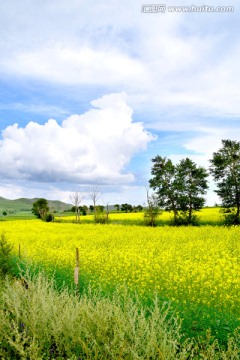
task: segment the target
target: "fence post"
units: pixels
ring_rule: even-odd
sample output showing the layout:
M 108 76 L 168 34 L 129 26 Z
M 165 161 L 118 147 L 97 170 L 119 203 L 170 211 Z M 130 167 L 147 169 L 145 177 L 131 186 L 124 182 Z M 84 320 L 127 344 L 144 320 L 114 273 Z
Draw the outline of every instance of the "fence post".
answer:
M 76 286 L 76 290 L 78 290 L 79 278 L 79 251 L 77 247 L 76 249 L 76 265 L 74 271 L 74 282 Z

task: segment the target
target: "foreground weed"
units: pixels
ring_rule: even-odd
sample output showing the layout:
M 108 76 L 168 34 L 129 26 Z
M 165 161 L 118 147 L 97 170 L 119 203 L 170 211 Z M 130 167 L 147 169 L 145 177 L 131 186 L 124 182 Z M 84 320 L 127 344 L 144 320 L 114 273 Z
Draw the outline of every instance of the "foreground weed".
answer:
M 120 294 L 117 290 L 110 298 L 104 297 L 97 292 L 90 289 L 79 298 L 65 290 L 59 293 L 55 290 L 54 281 L 49 281 L 41 273 L 34 277 L 28 276 L 21 280 L 6 280 L 0 291 L 0 359 L 68 359 L 77 360 L 82 359 L 111 360 L 115 359 L 138 360 L 148 359 L 181 360 L 193 359 L 212 360 L 238 360 L 240 355 L 239 342 L 239 333 L 235 332 L 234 336 L 229 339 L 227 349 L 223 351 L 209 332 L 206 342 L 188 340 L 181 344 L 180 325 L 173 317 L 169 317 L 169 309 L 167 305 L 160 307 L 157 298 L 152 309 L 144 309 L 138 300 L 133 301 L 126 288 Z

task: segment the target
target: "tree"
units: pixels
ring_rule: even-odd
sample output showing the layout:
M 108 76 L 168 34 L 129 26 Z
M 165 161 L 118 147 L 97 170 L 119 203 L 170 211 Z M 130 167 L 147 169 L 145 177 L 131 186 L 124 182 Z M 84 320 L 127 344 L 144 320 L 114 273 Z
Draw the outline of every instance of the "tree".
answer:
M 90 212 L 93 212 L 94 211 L 94 207 L 95 206 L 91 205 L 89 207 Z
M 194 212 L 200 210 L 204 206 L 205 202 L 203 195 L 205 195 L 208 188 L 207 181 L 208 173 L 204 167 L 198 167 L 193 161 L 188 158 L 182 159 L 176 167 L 176 183 L 178 190 L 178 195 L 177 200 L 178 206 L 181 211 L 181 221 L 190 224 L 194 224 L 196 220 L 196 215 L 195 217 Z
M 141 212 L 143 210 L 143 206 L 142 205 L 138 205 L 135 207 L 137 212 Z
M 174 224 L 194 224 L 196 220 L 194 212 L 199 210 L 203 207 L 205 200 L 203 196 L 208 188 L 207 181 L 208 174 L 205 168 L 199 167 L 191 160 L 189 158 L 183 159 L 176 165 L 173 164 L 171 160 L 161 156 L 157 156 L 152 160 L 153 162 L 152 172 L 153 178 L 149 180 L 150 187 L 154 189 L 158 198 L 158 203 L 159 207 L 164 209 L 167 211 L 173 211 L 174 219 Z
M 43 198 L 41 198 L 39 199 L 33 203 L 32 213 L 39 218 L 43 220 L 49 211 L 49 208 L 47 200 Z
M 87 191 L 88 193 L 89 198 L 92 200 L 93 204 L 94 217 L 96 221 L 96 214 L 97 210 L 96 206 L 97 202 L 99 199 L 101 194 L 101 190 L 100 187 L 99 187 L 95 185 L 91 186 L 90 186 Z
M 79 207 L 80 211 L 83 216 L 86 216 L 88 211 L 88 209 L 87 205 L 83 205 Z
M 120 208 L 120 205 L 119 204 L 115 204 L 114 207 L 117 212 L 119 212 Z
M 76 218 L 76 222 L 80 222 L 80 210 L 79 208 L 82 201 L 84 197 L 84 194 L 77 191 L 73 191 L 69 196 L 70 200 L 74 206 L 75 210 Z
M 240 142 L 235 141 L 231 140 L 222 140 L 222 146 L 218 151 L 213 153 L 213 157 L 210 161 L 211 165 L 210 167 L 210 171 L 213 177 L 217 184 L 218 189 L 216 191 L 222 202 L 221 206 L 225 209 L 225 214 L 226 222 L 234 224 L 240 224 L 240 156 Z
M 128 213 L 126 212 L 132 212 L 133 207 L 131 206 L 133 205 L 125 203 L 121 205 L 121 211 Z
M 161 211 L 158 205 L 158 199 L 156 195 L 157 194 L 150 194 L 149 189 L 150 188 L 146 187 L 147 197 L 147 208 L 144 213 L 144 221 L 147 226 L 156 226 L 156 220 L 159 215 L 160 215 Z
M 156 191 L 156 195 L 158 196 L 158 204 L 160 208 L 164 208 L 167 211 L 173 211 L 174 218 L 174 222 L 177 223 L 178 210 L 177 197 L 178 193 L 177 191 L 175 175 L 176 175 L 176 170 L 171 160 L 161 156 L 157 155 L 156 157 L 152 159 L 153 165 L 151 172 L 153 178 L 149 180 L 150 188 Z

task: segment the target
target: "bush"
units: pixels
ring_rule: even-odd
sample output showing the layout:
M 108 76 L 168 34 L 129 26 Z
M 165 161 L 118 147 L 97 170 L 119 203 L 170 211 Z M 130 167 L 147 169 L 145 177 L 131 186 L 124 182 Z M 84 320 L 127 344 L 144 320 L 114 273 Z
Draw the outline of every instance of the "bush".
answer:
M 107 214 L 102 211 L 97 209 L 94 215 L 94 222 L 96 223 L 105 224 L 109 222 L 108 214 Z
M 170 225 L 177 226 L 189 226 L 187 225 L 198 226 L 199 224 L 199 219 L 196 215 L 192 215 L 191 219 L 190 220 L 186 213 L 182 212 L 183 213 L 178 214 L 178 216 L 174 219 L 171 220 Z
M 11 267 L 10 260 L 11 256 L 10 254 L 12 250 L 12 246 L 8 243 L 6 238 L 5 233 L 2 233 L 0 237 L 0 274 L 1 276 L 6 275 L 9 271 L 10 273 Z
M 54 215 L 50 213 L 49 213 L 45 215 L 44 220 L 46 222 L 50 222 L 54 221 Z
M 223 213 L 224 219 L 224 225 L 229 226 L 234 225 L 238 225 L 240 224 L 240 220 L 236 213 L 236 212 L 235 208 L 224 208 L 219 211 L 222 213 Z
M 159 217 L 160 213 L 160 209 L 156 207 L 149 207 L 149 208 L 145 210 L 144 215 L 144 223 L 146 226 L 150 226 L 155 227 L 157 224 L 157 218 Z

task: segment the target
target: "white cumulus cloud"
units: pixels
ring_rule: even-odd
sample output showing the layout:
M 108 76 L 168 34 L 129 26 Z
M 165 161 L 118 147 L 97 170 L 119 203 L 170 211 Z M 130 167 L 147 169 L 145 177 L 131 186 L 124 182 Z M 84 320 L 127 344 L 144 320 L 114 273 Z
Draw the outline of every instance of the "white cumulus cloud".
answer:
M 126 172 L 125 167 L 137 152 L 145 150 L 149 142 L 155 139 L 153 135 L 147 132 L 139 121 L 134 123 L 132 117 L 132 109 L 126 104 L 126 93 L 114 93 L 103 97 L 92 102 L 93 108 L 81 115 L 72 115 L 59 124 L 51 118 L 43 125 L 33 122 L 29 122 L 26 127 L 22 128 L 15 124 L 6 128 L 3 132 L 3 138 L 0 143 L 0 157 L 1 161 L 0 172 L 3 179 L 14 179 L 44 182 L 61 182 L 65 181 L 83 184 L 87 183 L 118 184 L 134 181 L 134 174 Z

